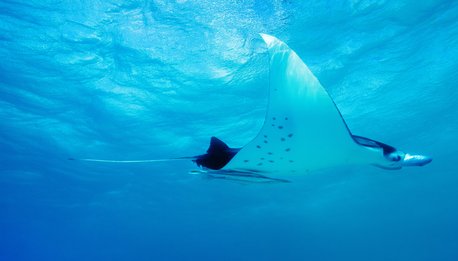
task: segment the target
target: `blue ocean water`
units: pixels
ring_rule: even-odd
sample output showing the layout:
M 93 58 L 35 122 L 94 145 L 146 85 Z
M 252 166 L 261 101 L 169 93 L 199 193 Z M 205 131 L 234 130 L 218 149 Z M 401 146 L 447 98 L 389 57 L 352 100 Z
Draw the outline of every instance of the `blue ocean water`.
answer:
M 103 1 L 1 0 L 0 5 L 0 242 L 0 260 L 458 260 L 458 170 L 457 166 L 458 94 L 458 3 L 454 1 L 357 1 L 275 1 L 203 0 Z M 310 67 L 333 98 L 353 133 L 376 139 L 406 150 L 431 155 L 435 160 L 425 167 L 388 171 L 368 166 L 346 167 L 299 176 L 287 184 L 244 184 L 188 175 L 189 170 L 196 169 L 192 162 L 166 162 L 151 164 L 102 164 L 67 161 L 68 157 L 123 159 L 145 159 L 196 155 L 206 151 L 210 135 L 215 135 L 234 147 L 241 147 L 253 138 L 262 125 L 267 101 L 268 55 L 258 32 L 270 33 L 289 44 Z

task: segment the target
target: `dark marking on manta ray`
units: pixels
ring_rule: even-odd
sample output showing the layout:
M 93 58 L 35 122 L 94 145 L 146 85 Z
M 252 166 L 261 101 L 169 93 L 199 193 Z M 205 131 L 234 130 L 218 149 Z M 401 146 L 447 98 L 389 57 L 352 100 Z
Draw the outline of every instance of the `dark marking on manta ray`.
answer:
M 275 124 L 271 124 L 272 127 L 275 127 Z
M 267 144 L 269 142 L 266 140 L 264 140 L 264 143 Z
M 259 166 L 263 165 L 263 163 L 261 162 L 256 165 Z
M 285 120 L 288 120 L 288 117 L 285 117 Z
M 269 160 L 270 163 L 274 163 L 274 161 L 273 160 Z
M 262 147 L 259 145 L 255 146 L 259 149 Z
M 264 160 L 266 158 L 261 157 L 263 158 L 260 158 L 260 160 Z
M 289 136 L 287 137 L 291 138 L 293 135 L 293 133 L 291 133 L 287 135 Z
M 289 160 L 290 164 L 291 163 L 295 162 L 293 160 Z
M 272 120 L 276 120 L 276 117 L 272 117 Z
M 245 163 L 249 162 L 249 160 L 244 160 Z
M 285 138 L 281 138 L 281 140 L 283 143 L 286 139 Z
M 266 153 L 269 155 L 273 155 L 273 153 L 271 152 Z
M 267 135 L 263 135 L 263 137 L 267 139 L 268 136 Z
M 286 152 L 289 152 L 290 150 L 290 148 L 285 149 Z
M 278 129 L 283 129 L 283 126 L 278 126 Z

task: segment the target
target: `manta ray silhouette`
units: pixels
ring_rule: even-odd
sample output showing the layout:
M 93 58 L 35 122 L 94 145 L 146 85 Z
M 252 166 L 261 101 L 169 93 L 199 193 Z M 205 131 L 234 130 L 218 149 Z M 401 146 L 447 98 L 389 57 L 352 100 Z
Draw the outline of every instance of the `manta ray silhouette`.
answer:
M 142 160 L 126 161 L 87 159 L 80 159 L 86 161 L 131 163 L 191 159 L 206 172 L 216 174 L 243 176 L 251 176 L 267 178 L 263 175 L 286 173 L 301 173 L 343 165 L 369 164 L 386 169 L 399 169 L 405 166 L 423 166 L 433 161 L 429 156 L 417 155 L 403 152 L 389 145 L 364 137 L 353 135 L 349 129 L 332 99 L 317 79 L 298 55 L 283 42 L 272 36 L 265 34 L 260 34 L 267 46 L 270 59 L 270 76 L 269 99 L 265 122 L 257 136 L 242 148 L 231 148 L 222 141 L 215 137 L 211 138 L 210 145 L 206 153 L 198 156 L 159 160 Z

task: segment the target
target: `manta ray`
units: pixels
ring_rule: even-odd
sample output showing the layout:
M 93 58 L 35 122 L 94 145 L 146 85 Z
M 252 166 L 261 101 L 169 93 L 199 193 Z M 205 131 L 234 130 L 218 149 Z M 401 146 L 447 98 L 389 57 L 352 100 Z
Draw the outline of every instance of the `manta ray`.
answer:
M 347 165 L 370 165 L 389 170 L 400 169 L 405 166 L 422 166 L 432 162 L 431 157 L 403 152 L 390 145 L 361 136 L 353 135 L 333 100 L 308 67 L 295 52 L 285 43 L 273 36 L 265 34 L 260 34 L 267 46 L 270 61 L 269 70 L 269 94 L 267 110 L 263 126 L 255 138 L 241 148 L 232 148 L 216 137 L 211 137 L 210 145 L 206 153 L 196 156 L 157 160 L 132 160 L 126 161 L 91 159 L 79 159 L 86 161 L 131 163 L 142 162 L 152 162 L 174 160 L 191 160 L 201 168 L 191 173 L 205 173 L 215 177 L 234 178 L 252 178 L 265 179 L 271 181 L 287 181 L 280 178 L 286 174 L 295 175 L 312 171 Z

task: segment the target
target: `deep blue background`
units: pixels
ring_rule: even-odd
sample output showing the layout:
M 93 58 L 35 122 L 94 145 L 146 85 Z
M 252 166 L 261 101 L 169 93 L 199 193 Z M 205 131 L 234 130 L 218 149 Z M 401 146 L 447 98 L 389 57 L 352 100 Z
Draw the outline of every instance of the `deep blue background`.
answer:
M 0 9 L 0 260 L 458 260 L 458 171 L 457 167 L 458 93 L 458 5 L 456 1 L 238 1 L 234 0 L 188 1 L 25 1 L 1 0 Z M 334 99 L 353 133 L 379 140 L 408 151 L 431 155 L 435 160 L 428 166 L 391 172 L 368 166 L 340 168 L 297 177 L 291 184 L 250 185 L 214 180 L 186 173 L 196 167 L 190 162 L 125 165 L 68 162 L 67 157 L 142 159 L 195 155 L 205 151 L 210 135 L 216 135 L 235 147 L 242 146 L 255 136 L 262 124 L 267 100 L 268 57 L 258 32 L 273 34 L 288 43 L 310 67 Z

